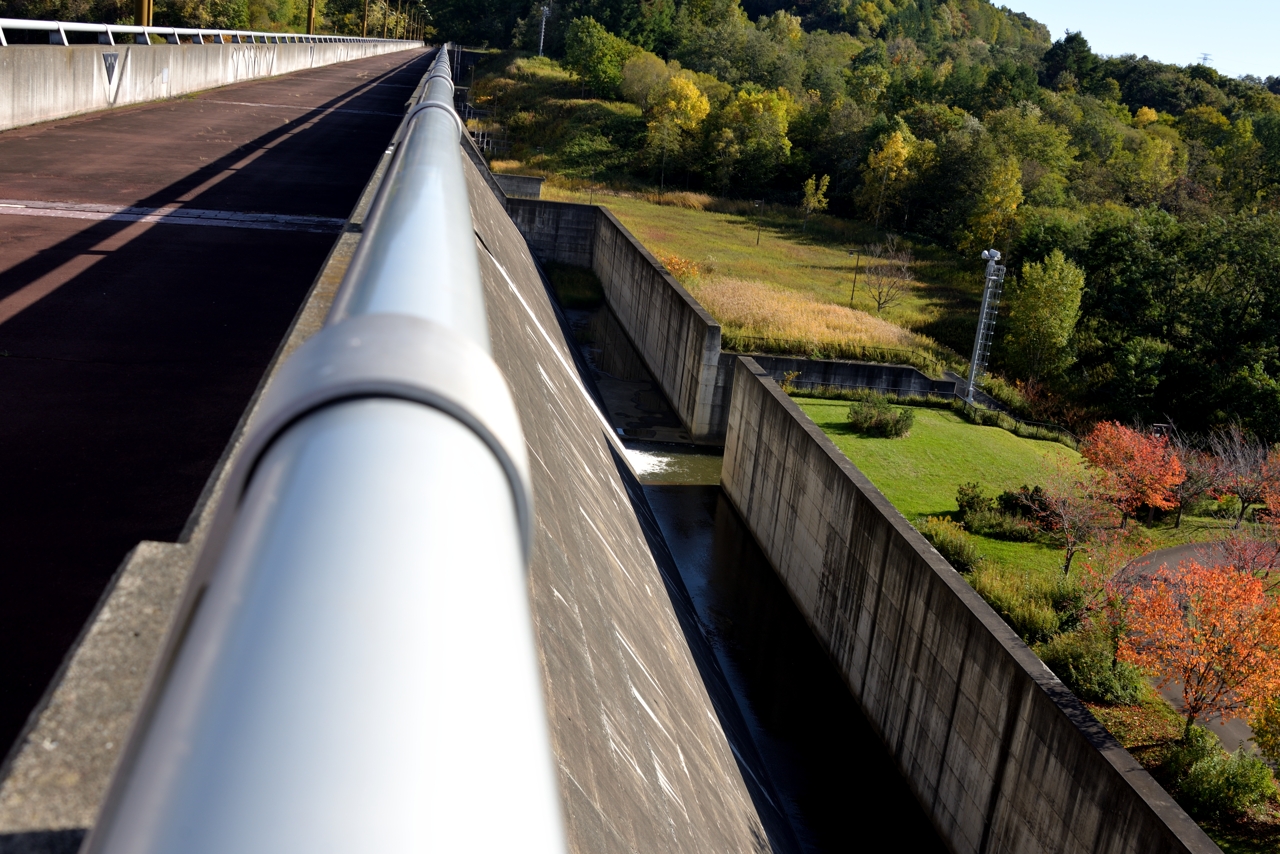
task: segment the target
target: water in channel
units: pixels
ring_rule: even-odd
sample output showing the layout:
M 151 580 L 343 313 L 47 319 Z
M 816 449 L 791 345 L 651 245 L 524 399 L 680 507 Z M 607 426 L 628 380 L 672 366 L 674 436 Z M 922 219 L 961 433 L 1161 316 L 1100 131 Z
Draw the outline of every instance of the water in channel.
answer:
M 930 854 L 946 851 L 895 764 L 753 538 L 720 488 L 721 449 L 694 445 L 608 308 L 599 304 L 566 309 L 565 318 L 587 366 L 600 401 L 624 441 L 629 462 L 639 478 L 693 606 L 700 629 L 723 674 L 754 749 L 734 752 L 766 802 L 760 813 L 778 817 L 784 826 L 769 833 L 775 852 L 837 852 L 880 849 L 888 839 L 900 850 Z

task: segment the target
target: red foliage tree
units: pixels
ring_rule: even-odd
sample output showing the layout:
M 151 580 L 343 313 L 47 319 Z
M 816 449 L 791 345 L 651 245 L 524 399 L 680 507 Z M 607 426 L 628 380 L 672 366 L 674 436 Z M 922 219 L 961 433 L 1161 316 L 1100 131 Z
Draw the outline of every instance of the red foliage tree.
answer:
M 1261 579 L 1227 565 L 1206 567 L 1191 561 L 1172 572 L 1163 567 L 1150 587 L 1135 589 L 1129 596 L 1128 633 L 1120 642 L 1118 656 L 1161 680 L 1161 687 L 1176 679 L 1182 682 L 1187 734 L 1196 719 L 1219 712 L 1225 717 L 1238 715 L 1280 692 L 1280 604 L 1267 595 Z
M 1185 471 L 1167 437 L 1140 432 L 1114 422 L 1099 422 L 1081 445 L 1081 453 L 1099 473 L 1099 483 L 1105 497 L 1121 511 L 1122 521 L 1142 506 L 1166 510 L 1178 506 L 1173 491 L 1185 478 Z

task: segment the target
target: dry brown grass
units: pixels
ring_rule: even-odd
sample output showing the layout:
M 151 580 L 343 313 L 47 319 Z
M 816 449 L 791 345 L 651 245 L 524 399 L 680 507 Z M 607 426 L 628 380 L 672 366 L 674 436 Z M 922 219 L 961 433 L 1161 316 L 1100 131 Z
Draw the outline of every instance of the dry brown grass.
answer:
M 653 204 L 695 210 L 707 210 L 712 208 L 716 201 L 714 197 L 704 193 L 681 191 L 659 193 L 649 192 L 640 194 L 640 198 Z
M 832 357 L 864 357 L 876 351 L 886 357 L 878 360 L 902 362 L 936 370 L 949 354 L 933 340 L 861 311 L 820 301 L 800 292 L 785 290 L 759 282 L 727 277 L 694 275 L 682 277 L 689 290 L 723 326 L 726 346 L 742 350 L 764 352 L 801 352 L 807 355 Z

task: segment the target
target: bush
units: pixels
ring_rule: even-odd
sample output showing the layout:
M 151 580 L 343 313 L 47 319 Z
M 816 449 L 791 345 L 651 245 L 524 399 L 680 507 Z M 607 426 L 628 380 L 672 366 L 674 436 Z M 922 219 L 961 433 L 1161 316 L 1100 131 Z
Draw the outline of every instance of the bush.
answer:
M 968 572 L 978 567 L 984 559 L 962 526 L 950 519 L 943 517 L 928 517 L 919 524 L 918 529 L 940 554 L 959 572 Z
M 1036 650 L 1042 661 L 1082 700 L 1118 705 L 1131 705 L 1139 703 L 1144 695 L 1145 682 L 1141 671 L 1129 664 L 1115 660 L 1111 642 L 1104 632 L 1091 628 L 1058 634 Z
M 862 401 L 852 401 L 848 410 L 848 421 L 854 430 L 865 435 L 892 438 L 897 438 L 907 435 L 914 423 L 914 412 L 907 408 L 893 409 L 881 395 Z
M 1276 789 L 1272 772 L 1262 759 L 1239 750 L 1233 754 L 1225 753 L 1215 736 L 1203 727 L 1193 725 L 1186 740 L 1177 742 L 1170 747 L 1162 764 L 1163 773 L 1170 779 L 1179 803 L 1196 818 L 1215 819 L 1227 816 L 1239 816 L 1275 797 Z
M 974 588 L 992 608 L 1029 645 L 1047 642 L 1065 628 L 1078 623 L 1078 611 L 1070 605 L 1072 585 L 1056 573 L 1048 576 L 1027 573 L 1017 576 L 981 567 L 968 578 Z
M 977 483 L 967 483 L 959 486 L 956 499 L 964 526 L 972 533 L 993 538 L 1021 542 L 1033 541 L 1038 533 L 1038 527 L 1022 518 L 1016 511 L 1006 510 L 1003 504 L 998 510 L 996 502 L 985 496 Z
M 1015 542 L 1033 542 L 1040 533 L 1038 527 L 1029 521 L 1018 516 L 1007 514 L 993 508 L 988 510 L 970 514 L 965 517 L 965 527 L 974 534 Z

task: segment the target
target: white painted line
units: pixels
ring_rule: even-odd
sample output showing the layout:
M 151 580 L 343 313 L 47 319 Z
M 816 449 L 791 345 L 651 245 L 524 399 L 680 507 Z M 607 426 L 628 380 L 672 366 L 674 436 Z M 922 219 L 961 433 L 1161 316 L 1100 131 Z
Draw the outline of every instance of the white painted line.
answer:
M 375 111 L 341 108 L 328 108 L 309 106 L 272 104 L 248 102 L 237 102 L 208 99 L 195 99 L 199 102 L 217 104 L 292 110 L 304 112 L 310 112 L 321 111 L 326 115 L 330 113 L 342 113 L 362 115 L 370 115 L 402 118 L 404 114 L 381 111 Z
M 244 213 L 175 207 L 169 206 L 158 208 L 11 200 L 0 201 L 0 215 L 64 218 L 93 221 L 138 222 L 172 225 L 194 225 L 263 230 L 289 231 L 315 233 L 333 233 L 341 230 L 346 220 L 335 218 L 306 216 Z

